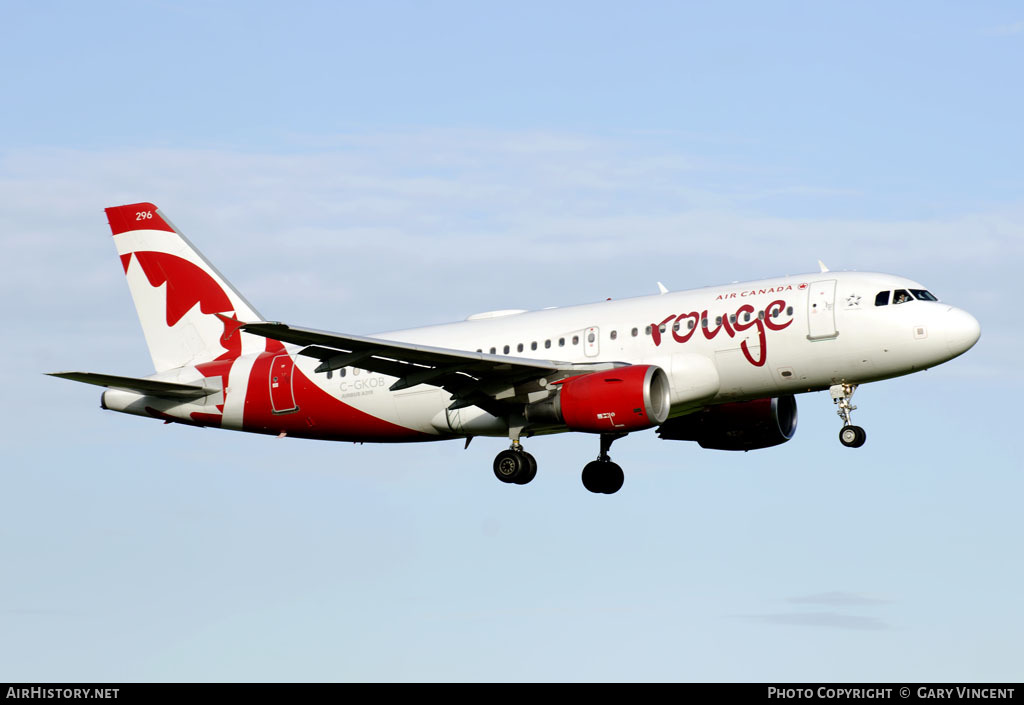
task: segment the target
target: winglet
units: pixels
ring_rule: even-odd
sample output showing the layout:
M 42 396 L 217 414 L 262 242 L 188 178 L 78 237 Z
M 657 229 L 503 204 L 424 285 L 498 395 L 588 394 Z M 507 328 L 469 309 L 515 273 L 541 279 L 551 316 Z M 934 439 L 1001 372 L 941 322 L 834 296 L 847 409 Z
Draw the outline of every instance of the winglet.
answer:
M 818 262 L 821 274 L 822 273 L 826 273 L 830 271 L 827 266 L 823 263 L 823 261 L 819 259 Z
M 247 322 L 239 321 L 236 313 L 229 317 L 221 313 L 215 313 L 213 314 L 224 323 L 225 329 L 222 337 L 225 341 L 230 340 L 236 331 L 243 329 Z

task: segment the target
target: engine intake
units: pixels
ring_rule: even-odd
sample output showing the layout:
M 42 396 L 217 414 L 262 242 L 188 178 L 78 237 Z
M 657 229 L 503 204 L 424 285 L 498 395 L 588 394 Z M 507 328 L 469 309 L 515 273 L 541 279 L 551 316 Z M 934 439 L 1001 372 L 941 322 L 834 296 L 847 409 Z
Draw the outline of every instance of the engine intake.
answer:
M 670 405 L 670 387 L 667 374 L 659 367 L 651 365 L 632 365 L 572 377 L 563 381 L 555 395 L 543 401 L 527 406 L 525 412 L 527 420 L 532 424 L 566 425 L 570 430 L 595 433 L 626 432 L 645 429 L 663 423 L 668 416 Z
M 790 440 L 795 433 L 797 425 L 797 405 L 793 395 L 761 399 L 753 401 L 728 403 L 709 407 L 695 413 L 669 420 L 658 429 L 659 437 L 666 440 L 681 440 L 696 441 L 703 448 L 724 450 L 745 451 L 775 446 Z

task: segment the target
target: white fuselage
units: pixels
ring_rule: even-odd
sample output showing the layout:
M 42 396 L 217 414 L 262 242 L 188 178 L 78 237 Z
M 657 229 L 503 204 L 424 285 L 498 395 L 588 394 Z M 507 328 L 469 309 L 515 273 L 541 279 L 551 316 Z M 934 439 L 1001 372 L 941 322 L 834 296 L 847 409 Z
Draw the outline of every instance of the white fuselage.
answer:
M 501 312 L 474 316 L 467 321 L 382 333 L 379 337 L 390 340 L 527 358 L 581 363 L 614 362 L 657 365 L 668 373 L 671 384 L 671 415 L 679 415 L 702 406 L 820 390 L 841 383 L 858 384 L 903 375 L 942 363 L 966 351 L 978 339 L 978 322 L 966 312 L 937 301 L 912 299 L 905 303 L 876 305 L 878 292 L 924 290 L 922 285 L 901 277 L 872 273 L 829 272 L 791 276 L 613 301 L 528 312 Z M 289 346 L 297 371 L 326 396 L 370 417 L 422 435 L 418 440 L 466 435 L 507 435 L 509 422 L 474 407 L 450 411 L 451 395 L 443 389 L 423 384 L 399 391 L 388 390 L 396 378 L 350 367 L 329 372 L 315 372 L 319 360 L 294 354 L 299 349 Z M 262 384 L 262 377 L 253 373 L 254 355 L 245 355 L 234 362 L 224 399 L 222 427 L 255 431 L 246 415 L 253 384 Z M 211 402 L 175 404 L 147 397 L 149 406 L 173 417 L 187 418 Z M 125 410 L 139 398 L 128 392 L 107 392 L 105 406 Z M 360 432 L 332 434 L 319 422 L 323 431 L 305 435 L 360 441 Z M 390 441 L 387 433 L 366 435 L 365 440 Z M 190 381 L 187 369 L 172 376 L 179 381 Z

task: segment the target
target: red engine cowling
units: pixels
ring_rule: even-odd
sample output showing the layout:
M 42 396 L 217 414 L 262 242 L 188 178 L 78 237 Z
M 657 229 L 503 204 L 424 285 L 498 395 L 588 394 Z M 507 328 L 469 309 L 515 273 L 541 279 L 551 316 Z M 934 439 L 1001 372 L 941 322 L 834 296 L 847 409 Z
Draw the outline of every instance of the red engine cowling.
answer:
M 659 428 L 658 433 L 661 439 L 697 441 L 702 448 L 725 450 L 750 450 L 771 447 L 789 441 L 795 433 L 797 425 L 797 407 L 795 398 L 791 395 L 781 397 L 760 399 L 754 401 L 729 403 L 708 407 L 699 412 L 669 420 Z
M 563 382 L 557 394 L 548 400 L 527 407 L 526 414 L 528 421 L 541 424 L 550 423 L 566 425 L 570 430 L 596 433 L 625 432 L 646 429 L 664 422 L 668 415 L 670 404 L 670 388 L 667 374 L 660 367 L 648 365 L 633 365 L 572 377 Z

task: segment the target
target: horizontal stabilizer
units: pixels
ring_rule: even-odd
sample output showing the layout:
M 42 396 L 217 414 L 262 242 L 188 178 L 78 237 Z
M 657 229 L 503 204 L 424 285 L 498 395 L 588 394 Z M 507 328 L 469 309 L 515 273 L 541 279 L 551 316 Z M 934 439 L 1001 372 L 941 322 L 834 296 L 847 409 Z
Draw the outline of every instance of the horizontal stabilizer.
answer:
M 149 379 L 80 372 L 55 372 L 48 375 L 114 389 L 130 391 L 162 397 L 177 399 L 194 399 L 204 397 L 218 392 L 221 390 L 199 385 L 187 384 Z

